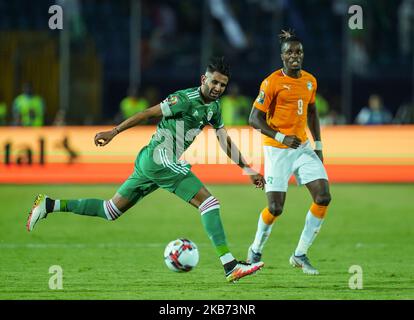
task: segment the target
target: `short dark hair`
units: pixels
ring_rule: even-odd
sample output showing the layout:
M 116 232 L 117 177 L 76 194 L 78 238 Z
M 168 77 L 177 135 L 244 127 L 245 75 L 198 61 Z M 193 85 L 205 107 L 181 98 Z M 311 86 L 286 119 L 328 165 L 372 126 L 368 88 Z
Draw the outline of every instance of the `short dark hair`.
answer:
M 231 74 L 230 71 L 230 67 L 228 63 L 225 58 L 223 56 L 219 57 L 215 57 L 211 58 L 207 67 L 207 72 L 211 72 L 212 73 L 216 71 L 230 78 Z
M 281 45 L 281 49 L 282 49 L 284 44 L 290 42 L 301 42 L 301 40 L 295 34 L 295 33 L 293 29 L 289 29 L 287 31 L 285 30 L 281 30 L 281 32 L 283 33 L 279 34 L 279 40 Z

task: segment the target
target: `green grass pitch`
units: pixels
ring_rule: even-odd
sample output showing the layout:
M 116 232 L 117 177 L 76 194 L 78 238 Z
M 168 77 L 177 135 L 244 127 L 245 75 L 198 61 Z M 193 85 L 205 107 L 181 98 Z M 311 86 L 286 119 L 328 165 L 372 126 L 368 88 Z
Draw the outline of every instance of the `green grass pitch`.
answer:
M 333 199 L 324 225 L 309 253 L 312 262 L 322 273 L 318 276 L 309 276 L 289 265 L 288 258 L 296 246 L 311 199 L 305 187 L 290 186 L 283 215 L 276 223 L 263 255 L 265 268 L 252 277 L 247 277 L 234 284 L 226 283 L 221 265 L 202 227 L 198 211 L 167 192 L 159 190 L 148 196 L 117 221 L 109 222 L 99 218 L 63 213 L 50 214 L 48 218 L 40 222 L 31 234 L 25 228 L 27 214 L 37 193 L 41 192 L 57 198 L 110 198 L 116 189 L 116 185 L 88 186 L 75 185 L 53 186 L 0 186 L 2 209 L 0 215 L 0 299 L 238 299 L 414 299 L 414 185 L 350 185 L 331 185 Z M 245 260 L 247 249 L 254 236 L 259 212 L 266 204 L 265 193 L 250 186 L 233 185 L 221 186 L 207 186 L 221 202 L 221 213 L 230 248 L 236 257 Z M 200 264 L 190 273 L 175 273 L 168 270 L 163 261 L 164 247 L 169 241 L 179 237 L 187 237 L 198 245 L 200 252 Z M 59 264 L 63 271 L 63 290 L 49 289 L 49 267 Z M 363 289 L 353 290 L 349 288 L 349 268 L 355 264 L 362 268 Z

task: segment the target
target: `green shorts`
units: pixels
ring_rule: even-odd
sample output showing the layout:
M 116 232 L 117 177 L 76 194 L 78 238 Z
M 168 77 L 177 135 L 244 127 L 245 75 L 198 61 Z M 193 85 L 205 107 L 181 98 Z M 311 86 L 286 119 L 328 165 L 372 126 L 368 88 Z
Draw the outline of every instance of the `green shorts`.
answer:
M 140 152 L 136 158 L 134 171 L 129 177 L 121 186 L 117 191 L 121 196 L 130 200 L 132 205 L 160 187 L 176 195 L 188 203 L 194 197 L 203 186 L 202 182 L 191 172 L 191 165 L 187 163 L 174 163 L 166 158 L 153 157 L 153 150 L 145 146 Z

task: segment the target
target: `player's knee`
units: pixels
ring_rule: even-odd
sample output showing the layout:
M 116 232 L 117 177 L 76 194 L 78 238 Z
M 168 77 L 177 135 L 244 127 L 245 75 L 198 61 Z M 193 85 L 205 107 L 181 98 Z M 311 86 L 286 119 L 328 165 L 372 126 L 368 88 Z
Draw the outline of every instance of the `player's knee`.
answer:
M 277 203 L 273 202 L 269 204 L 268 209 L 269 207 L 269 212 L 274 216 L 278 216 L 282 214 L 283 210 L 283 206 Z
M 316 204 L 323 206 L 328 206 L 331 201 L 331 197 L 330 193 L 323 193 L 325 194 L 320 194 L 316 196 L 315 201 Z

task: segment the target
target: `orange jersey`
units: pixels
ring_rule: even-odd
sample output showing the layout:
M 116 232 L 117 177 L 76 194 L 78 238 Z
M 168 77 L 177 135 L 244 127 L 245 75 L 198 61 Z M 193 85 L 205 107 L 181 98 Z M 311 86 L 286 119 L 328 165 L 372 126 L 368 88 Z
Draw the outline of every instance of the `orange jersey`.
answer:
M 308 139 L 306 134 L 307 116 L 308 105 L 315 103 L 315 98 L 317 87 L 317 82 L 314 76 L 307 72 L 301 69 L 301 78 L 294 78 L 287 76 L 281 69 L 274 72 L 263 81 L 261 85 L 259 94 L 253 105 L 256 108 L 266 113 L 267 124 L 272 128 L 286 135 L 296 135 L 303 143 Z M 282 148 L 288 147 L 265 135 L 264 145 Z

